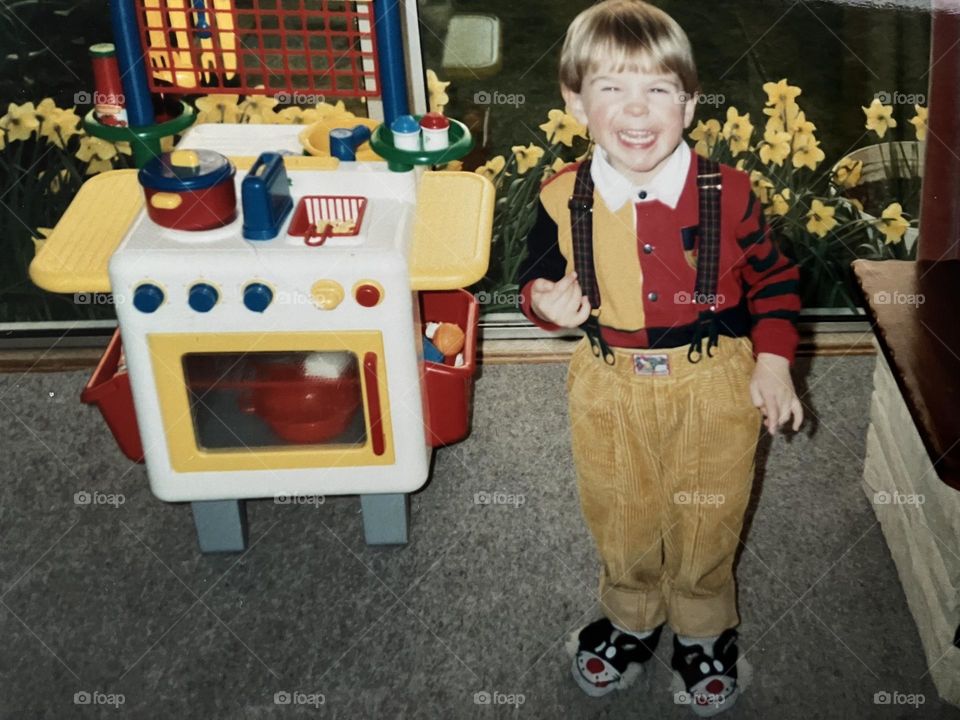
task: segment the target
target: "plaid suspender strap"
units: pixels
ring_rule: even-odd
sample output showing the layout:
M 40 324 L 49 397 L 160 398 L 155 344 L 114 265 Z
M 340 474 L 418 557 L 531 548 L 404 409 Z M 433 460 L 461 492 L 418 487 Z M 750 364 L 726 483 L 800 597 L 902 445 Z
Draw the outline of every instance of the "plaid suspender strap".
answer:
M 707 355 L 712 357 L 712 350 L 718 343 L 718 331 L 716 319 L 716 301 L 719 267 L 721 217 L 720 210 L 722 186 L 719 165 L 714 161 L 698 156 L 699 242 L 694 300 L 696 304 L 707 306 L 699 314 L 691 344 L 688 351 L 688 360 L 698 363 L 702 355 L 702 338 L 706 332 L 708 339 Z M 567 204 L 570 210 L 574 265 L 580 286 L 591 305 L 591 314 L 581 326 L 590 342 L 594 355 L 603 357 L 607 364 L 614 365 L 615 357 L 602 336 L 598 317 L 601 304 L 594 262 L 593 247 L 593 219 L 594 185 L 590 171 L 591 162 L 588 158 L 579 166 L 575 180 L 574 192 Z
M 719 264 L 721 220 L 721 175 L 718 163 L 697 155 L 698 166 L 699 244 L 697 256 L 697 269 L 694 304 L 705 306 L 699 313 L 688 354 L 690 362 L 698 363 L 702 356 L 702 340 L 705 332 L 708 338 L 707 355 L 713 357 L 712 349 L 718 345 L 718 330 L 716 317 Z
M 600 298 L 594 263 L 593 246 L 593 221 L 594 183 L 590 172 L 591 162 L 588 158 L 579 166 L 575 180 L 574 192 L 568 203 L 571 216 L 571 226 L 574 261 L 574 266 L 582 292 L 590 302 L 591 312 L 587 319 L 581 326 L 590 343 L 594 356 L 602 356 L 607 365 L 615 364 L 615 357 L 601 334 L 599 319 Z

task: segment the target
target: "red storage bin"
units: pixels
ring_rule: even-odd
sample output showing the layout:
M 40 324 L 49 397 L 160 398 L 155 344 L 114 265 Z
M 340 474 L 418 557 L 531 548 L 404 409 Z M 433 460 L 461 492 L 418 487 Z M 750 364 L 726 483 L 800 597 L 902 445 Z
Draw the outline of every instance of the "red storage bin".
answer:
M 119 369 L 122 353 L 120 331 L 116 330 L 96 369 L 81 394 L 81 399 L 83 403 L 96 405 L 105 419 L 121 450 L 128 458 L 136 462 L 143 462 L 143 451 L 128 376 L 125 370 Z
M 478 303 L 474 296 L 464 290 L 422 292 L 420 294 L 421 322 L 445 322 L 457 324 L 466 333 L 463 351 L 464 363 L 461 367 L 454 367 L 454 357 L 447 358 L 444 363 L 424 362 L 424 378 L 426 398 L 426 421 L 428 442 L 434 447 L 450 444 L 464 439 L 469 433 L 469 423 L 475 370 L 479 316 Z

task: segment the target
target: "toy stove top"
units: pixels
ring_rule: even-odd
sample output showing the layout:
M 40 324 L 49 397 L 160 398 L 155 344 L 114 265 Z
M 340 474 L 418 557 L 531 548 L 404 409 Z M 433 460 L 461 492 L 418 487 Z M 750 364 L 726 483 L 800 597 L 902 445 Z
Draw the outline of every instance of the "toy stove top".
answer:
M 123 244 L 118 249 L 117 253 L 168 251 L 182 253 L 197 249 L 207 254 L 220 252 L 257 254 L 278 252 L 327 257 L 340 253 L 398 251 L 405 255 L 409 247 L 409 231 L 415 199 L 415 173 L 393 173 L 379 163 L 351 163 L 334 170 L 287 170 L 294 209 L 287 216 L 276 237 L 266 241 L 244 239 L 242 211 L 232 223 L 219 228 L 203 231 L 182 231 L 159 226 L 142 212 Z M 234 181 L 239 206 L 242 182 L 247 172 L 238 169 Z M 321 237 L 326 226 L 329 237 Z

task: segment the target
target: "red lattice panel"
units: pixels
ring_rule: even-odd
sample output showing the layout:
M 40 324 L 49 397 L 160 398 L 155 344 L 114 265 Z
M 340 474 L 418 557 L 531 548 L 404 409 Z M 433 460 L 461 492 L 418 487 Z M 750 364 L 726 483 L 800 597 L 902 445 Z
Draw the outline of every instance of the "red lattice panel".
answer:
M 312 104 L 328 97 L 367 97 L 379 95 L 373 5 L 370 1 L 300 0 L 135 0 L 151 91 L 179 93 L 236 93 L 244 95 L 287 95 L 286 103 Z

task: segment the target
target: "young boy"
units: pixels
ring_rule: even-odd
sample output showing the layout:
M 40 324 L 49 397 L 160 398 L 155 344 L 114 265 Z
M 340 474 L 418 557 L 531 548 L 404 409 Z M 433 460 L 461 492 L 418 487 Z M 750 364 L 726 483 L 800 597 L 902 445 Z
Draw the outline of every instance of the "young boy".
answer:
M 795 431 L 803 419 L 789 371 L 797 345 L 798 271 L 772 244 L 745 172 L 697 159 L 681 136 L 694 117 L 698 80 L 687 36 L 671 17 L 641 0 L 604 0 L 581 13 L 568 29 L 560 64 L 561 89 L 569 111 L 588 128 L 595 145 L 591 159 L 564 169 L 542 187 L 538 220 L 528 239 L 528 254 L 520 278 L 525 313 L 544 329 L 583 327 L 588 337 L 574 352 L 567 381 L 574 457 L 583 513 L 603 559 L 599 595 L 604 616 L 576 633 L 572 673 L 587 694 L 598 697 L 628 684 L 651 657 L 665 622 L 674 630 L 673 663 L 696 714 L 707 717 L 731 706 L 738 694 L 736 589 L 732 569 L 754 473 L 754 455 L 762 418 L 771 435 L 792 417 Z

